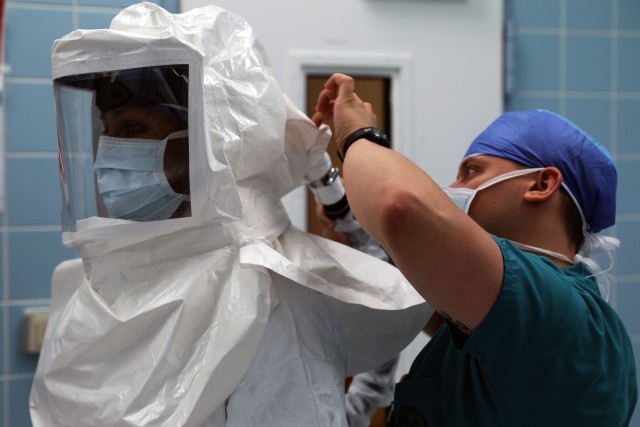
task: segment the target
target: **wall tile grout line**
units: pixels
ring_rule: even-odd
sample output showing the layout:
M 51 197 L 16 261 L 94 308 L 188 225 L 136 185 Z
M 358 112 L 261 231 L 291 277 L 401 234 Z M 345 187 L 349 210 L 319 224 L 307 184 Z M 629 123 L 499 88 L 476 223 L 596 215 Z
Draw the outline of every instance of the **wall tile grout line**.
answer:
M 563 115 L 567 116 L 566 109 L 566 97 L 565 93 L 567 85 L 566 86 L 567 74 L 567 35 L 566 31 L 567 15 L 567 0 L 561 0 L 559 3 L 559 28 L 558 32 L 559 40 L 559 47 L 558 51 L 559 59 L 559 88 L 557 96 L 559 103 L 559 112 Z

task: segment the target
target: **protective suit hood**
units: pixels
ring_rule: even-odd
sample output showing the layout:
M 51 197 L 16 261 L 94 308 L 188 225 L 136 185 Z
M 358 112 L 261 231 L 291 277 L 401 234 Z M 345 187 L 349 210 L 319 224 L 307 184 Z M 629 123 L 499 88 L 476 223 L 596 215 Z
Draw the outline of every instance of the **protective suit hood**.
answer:
M 315 363 L 317 355 L 337 355 L 321 366 L 337 379 L 330 388 L 343 394 L 343 376 L 376 367 L 397 354 L 416 336 L 433 311 L 393 266 L 344 246 L 294 229 L 279 198 L 306 181 L 306 172 L 322 161 L 330 135 L 327 127 L 319 129 L 287 100 L 273 76 L 248 24 L 236 14 L 211 6 L 172 15 L 153 3 L 141 3 L 126 8 L 114 18 L 108 30 L 76 30 L 53 44 L 52 59 L 59 138 L 63 228 L 63 243 L 75 248 L 82 259 L 62 263 L 53 274 L 51 315 L 31 394 L 30 407 L 34 426 L 82 426 L 90 419 L 93 426 L 199 426 L 210 420 L 214 409 L 223 407 L 232 395 L 239 414 L 278 409 L 278 393 L 261 394 L 274 402 L 256 401 L 249 386 L 237 391 L 248 373 L 260 375 L 272 356 L 264 347 L 305 349 L 311 353 L 300 363 Z M 101 157 L 117 147 L 135 148 L 140 139 L 109 140 L 113 125 L 104 125 L 108 107 L 134 104 L 175 118 L 188 133 L 188 190 L 181 196 L 190 206 L 185 214 L 164 219 L 136 220 L 116 218 L 105 203 L 119 179 L 110 176 L 114 165 L 141 163 L 124 153 L 108 161 Z M 293 405 L 298 415 L 339 412 L 340 401 L 311 399 Z M 298 375 L 285 381 L 299 381 L 303 390 L 317 393 L 309 381 L 326 375 Z M 318 322 L 296 322 L 296 315 L 307 320 L 301 302 L 315 310 Z M 118 82 L 118 92 L 98 96 L 95 88 Z M 286 335 L 275 328 L 274 314 L 297 333 Z M 138 86 L 139 76 L 156 76 Z M 315 337 L 309 344 L 291 339 Z M 329 333 L 318 333 L 316 326 L 327 326 Z M 150 149 L 159 137 L 144 140 Z M 129 94 L 132 81 L 141 89 Z M 164 141 L 163 150 L 170 150 L 170 142 Z M 167 182 L 157 185 L 168 191 Z
M 262 52 L 249 25 L 241 18 L 228 11 L 214 7 L 173 15 L 153 4 L 144 3 L 127 8 L 114 19 L 109 29 L 75 31 L 54 43 L 52 57 L 52 73 L 54 80 L 69 75 L 128 69 L 168 64 L 189 64 L 189 91 L 188 96 L 192 217 L 150 223 L 126 221 L 110 218 L 101 218 L 73 211 L 72 199 L 64 200 L 63 242 L 67 245 L 75 247 L 82 257 L 92 257 L 178 231 L 206 227 L 208 236 L 244 233 L 251 228 L 254 238 L 265 232 L 275 238 L 286 226 L 279 198 L 304 182 L 306 169 L 319 161 L 329 137 L 327 129 L 318 132 L 304 116 L 283 97 L 282 91 L 269 70 Z M 61 173 L 63 194 L 69 194 L 70 186 Z M 267 232 L 262 226 L 274 221 L 274 232 Z M 67 180 L 72 172 L 66 166 Z M 259 219 L 251 213 L 260 213 Z M 295 143 L 286 140 L 296 138 Z

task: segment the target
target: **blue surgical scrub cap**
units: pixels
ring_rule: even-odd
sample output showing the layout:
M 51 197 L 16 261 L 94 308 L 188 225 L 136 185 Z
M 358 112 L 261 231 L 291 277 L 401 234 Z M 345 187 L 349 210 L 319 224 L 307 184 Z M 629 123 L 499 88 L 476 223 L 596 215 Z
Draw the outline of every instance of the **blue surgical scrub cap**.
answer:
M 606 149 L 568 120 L 554 113 L 544 110 L 509 112 L 503 114 L 485 129 L 471 144 L 464 157 L 479 155 L 491 155 L 511 160 L 529 167 L 557 167 L 563 175 L 563 183 L 573 197 L 584 217 L 588 231 L 596 233 L 615 224 L 617 175 L 613 160 Z

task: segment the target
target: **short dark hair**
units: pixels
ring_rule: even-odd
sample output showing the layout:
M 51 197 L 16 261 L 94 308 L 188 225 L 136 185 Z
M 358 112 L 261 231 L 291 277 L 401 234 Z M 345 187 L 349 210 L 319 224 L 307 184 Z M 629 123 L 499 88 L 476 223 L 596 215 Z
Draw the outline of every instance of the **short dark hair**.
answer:
M 576 205 L 564 188 L 563 188 L 561 192 L 564 210 L 565 226 L 568 237 L 575 247 L 576 254 L 582 248 L 585 239 L 583 229 L 583 219 Z

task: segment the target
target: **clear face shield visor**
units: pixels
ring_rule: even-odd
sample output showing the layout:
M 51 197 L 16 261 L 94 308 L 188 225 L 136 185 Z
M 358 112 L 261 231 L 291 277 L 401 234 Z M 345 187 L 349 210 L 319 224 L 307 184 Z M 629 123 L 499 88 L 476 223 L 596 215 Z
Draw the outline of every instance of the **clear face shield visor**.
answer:
M 188 127 L 188 65 L 167 65 L 60 77 L 53 82 L 56 102 L 63 218 L 63 231 L 76 231 L 76 222 L 94 216 L 143 222 L 191 216 L 190 195 Z

